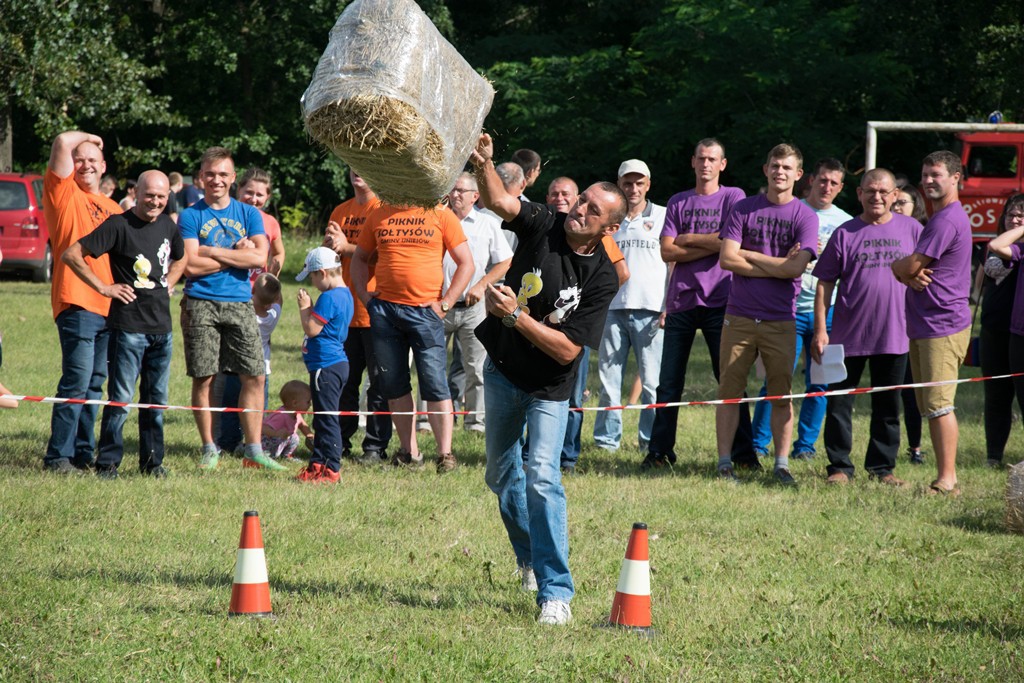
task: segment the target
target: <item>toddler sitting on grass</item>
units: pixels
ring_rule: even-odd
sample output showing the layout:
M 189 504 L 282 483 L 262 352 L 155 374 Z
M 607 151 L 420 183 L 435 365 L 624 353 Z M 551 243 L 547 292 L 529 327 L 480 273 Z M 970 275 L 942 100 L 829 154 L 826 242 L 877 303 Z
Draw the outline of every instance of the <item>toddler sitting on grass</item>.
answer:
M 292 459 L 300 441 L 299 432 L 305 437 L 307 445 L 311 450 L 313 431 L 302 417 L 301 412 L 308 412 L 312 404 L 312 397 L 309 385 L 299 380 L 292 380 L 285 383 L 280 390 L 281 405 L 273 412 L 265 413 L 262 425 L 262 450 L 273 459 Z

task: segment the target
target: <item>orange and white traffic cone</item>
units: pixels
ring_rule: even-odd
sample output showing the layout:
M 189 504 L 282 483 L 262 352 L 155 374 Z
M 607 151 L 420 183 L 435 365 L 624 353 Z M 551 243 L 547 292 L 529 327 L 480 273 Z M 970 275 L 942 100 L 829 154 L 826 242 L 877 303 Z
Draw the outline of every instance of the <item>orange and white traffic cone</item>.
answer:
M 643 523 L 634 523 L 622 565 L 608 625 L 631 629 L 641 633 L 649 634 L 651 630 L 650 572 L 648 548 L 648 534 L 647 525 Z
M 269 585 L 259 518 L 257 511 L 246 511 L 243 516 L 243 520 L 239 547 L 237 553 L 233 587 L 228 616 L 272 616 Z

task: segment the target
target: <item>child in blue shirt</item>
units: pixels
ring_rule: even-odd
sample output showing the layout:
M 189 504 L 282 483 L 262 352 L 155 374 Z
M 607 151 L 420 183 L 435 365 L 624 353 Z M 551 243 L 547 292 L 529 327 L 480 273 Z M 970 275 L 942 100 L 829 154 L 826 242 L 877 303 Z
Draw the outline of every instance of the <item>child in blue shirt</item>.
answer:
M 314 306 L 306 289 L 300 289 L 297 296 L 301 322 L 305 337 L 302 347 L 303 359 L 310 374 L 310 385 L 314 409 L 313 424 L 314 436 L 313 451 L 308 467 L 296 476 L 301 482 L 336 483 L 340 481 L 342 442 L 339 416 L 321 414 L 325 411 L 339 411 L 341 394 L 350 370 L 344 346 L 354 309 L 352 295 L 344 283 L 340 257 L 334 250 L 324 247 L 316 247 L 307 254 L 304 268 L 295 279 L 299 282 L 309 277 L 313 285 L 321 293 Z

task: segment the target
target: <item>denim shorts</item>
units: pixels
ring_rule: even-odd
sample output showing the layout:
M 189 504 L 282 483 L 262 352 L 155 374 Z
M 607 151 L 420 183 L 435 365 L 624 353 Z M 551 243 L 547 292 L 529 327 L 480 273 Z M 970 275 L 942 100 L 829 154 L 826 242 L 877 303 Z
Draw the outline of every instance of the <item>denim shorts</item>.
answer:
M 442 401 L 450 399 L 446 375 L 446 364 L 447 356 L 443 321 L 431 308 L 393 303 L 374 298 L 367 307 L 371 322 L 371 332 L 378 370 L 379 384 L 383 398 L 390 400 L 412 393 L 409 363 L 410 348 L 416 364 L 420 395 L 426 401 Z

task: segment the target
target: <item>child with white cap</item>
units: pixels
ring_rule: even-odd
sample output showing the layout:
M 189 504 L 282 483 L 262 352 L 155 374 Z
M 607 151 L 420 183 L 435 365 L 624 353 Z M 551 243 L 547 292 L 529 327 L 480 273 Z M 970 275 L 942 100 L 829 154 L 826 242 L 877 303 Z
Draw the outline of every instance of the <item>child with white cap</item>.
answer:
M 353 312 L 353 297 L 344 282 L 340 257 L 334 250 L 324 247 L 316 247 L 307 254 L 305 266 L 295 279 L 300 282 L 309 277 L 313 285 L 321 293 L 314 306 L 306 289 L 299 289 L 297 298 L 301 322 L 305 337 L 302 347 L 303 359 L 309 372 L 314 412 L 313 423 L 314 436 L 313 451 L 309 464 L 297 477 L 300 481 L 320 483 L 337 483 L 340 479 L 342 443 L 339 416 L 327 415 L 325 411 L 339 411 L 342 390 L 348 377 L 349 366 L 344 346 Z

